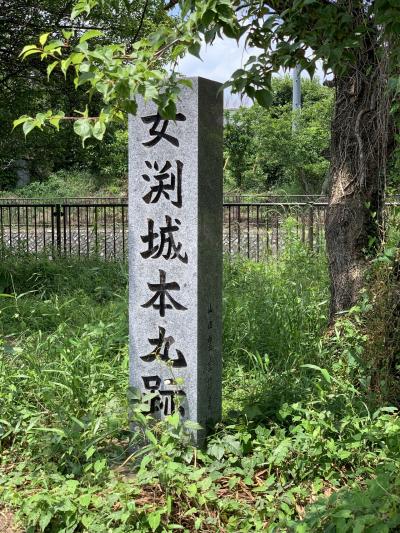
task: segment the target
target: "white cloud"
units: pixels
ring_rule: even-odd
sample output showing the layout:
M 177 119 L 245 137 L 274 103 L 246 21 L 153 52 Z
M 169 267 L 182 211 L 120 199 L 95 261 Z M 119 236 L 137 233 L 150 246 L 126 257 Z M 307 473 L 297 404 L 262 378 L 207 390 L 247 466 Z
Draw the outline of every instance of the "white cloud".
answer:
M 235 70 L 243 67 L 247 60 L 252 55 L 257 55 L 260 51 L 259 49 L 245 48 L 244 38 L 241 39 L 238 45 L 235 40 L 226 38 L 225 39 L 217 38 L 212 45 L 202 45 L 200 54 L 201 60 L 191 55 L 185 56 L 180 62 L 178 66 L 179 73 L 189 77 L 199 76 L 221 82 L 227 81 Z M 232 95 L 229 90 L 225 90 L 225 107 L 238 107 L 241 103 L 240 95 Z M 318 68 L 316 74 L 320 79 L 324 78 L 322 68 Z M 301 75 L 308 77 L 305 72 Z
M 246 50 L 244 50 L 244 43 L 242 39 L 238 45 L 235 40 L 217 38 L 212 45 L 203 45 L 200 52 L 201 60 L 191 55 L 185 56 L 179 63 L 178 70 L 186 76 L 199 76 L 218 81 L 223 83 L 229 79 L 233 72 L 244 65 L 251 54 Z M 229 90 L 225 90 L 225 107 L 236 107 L 240 105 L 241 100 L 239 95 L 232 95 Z
M 244 49 L 243 43 L 237 44 L 233 39 L 222 39 L 218 38 L 212 45 L 203 45 L 201 51 L 201 60 L 193 56 L 189 55 L 182 59 L 179 66 L 179 70 L 184 74 L 190 76 L 203 76 L 218 81 L 223 82 L 227 81 L 235 70 L 242 67 L 249 55 Z

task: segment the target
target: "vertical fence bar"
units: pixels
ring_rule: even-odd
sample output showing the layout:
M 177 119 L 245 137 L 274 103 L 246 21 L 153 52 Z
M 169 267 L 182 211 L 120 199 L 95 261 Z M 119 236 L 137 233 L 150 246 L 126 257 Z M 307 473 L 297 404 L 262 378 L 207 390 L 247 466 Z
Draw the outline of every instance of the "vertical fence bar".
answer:
M 52 255 L 54 259 L 55 241 L 55 218 L 56 214 L 55 213 L 54 206 L 51 206 L 51 228 L 52 248 Z
M 57 255 L 61 257 L 61 205 L 57 203 L 55 211 L 56 221 L 56 235 Z
M 12 214 L 11 207 L 8 208 L 9 214 L 9 241 L 10 249 L 12 249 Z
M 95 219 L 94 221 L 95 229 L 95 246 L 96 254 L 100 253 L 98 251 L 98 213 L 97 206 L 95 206 L 95 211 L 94 215 Z
M 116 222 L 115 218 L 116 216 L 115 209 L 115 205 L 113 205 L 112 208 L 113 227 L 113 247 L 114 261 L 116 258 Z
M 69 255 L 72 255 L 72 236 L 71 234 L 72 230 L 71 207 L 69 204 L 68 209 L 68 232 L 69 250 Z
M 231 210 L 232 206 L 230 204 L 228 207 L 228 249 L 230 255 L 231 253 Z
M 34 236 L 35 242 L 34 246 L 35 252 L 35 256 L 37 256 L 38 252 L 38 245 L 37 226 L 37 208 L 35 205 L 33 208 L 34 226 Z
M 106 261 L 107 257 L 107 228 L 106 209 L 105 205 L 103 209 L 104 211 L 104 258 Z
M 63 211 L 62 215 L 63 219 L 63 251 L 65 257 L 67 254 L 67 217 L 68 217 L 67 213 L 67 209 L 65 205 L 63 207 Z
M 260 243 L 259 232 L 259 205 L 257 205 L 256 210 L 256 227 L 257 231 L 256 240 L 256 257 L 257 263 L 259 260 L 259 254 Z
M 238 219 L 237 223 L 238 237 L 238 254 L 240 254 L 241 250 L 241 215 L 240 211 L 241 207 L 242 206 L 238 205 Z
M 46 231 L 45 212 L 45 208 L 46 207 L 42 206 L 42 220 L 43 238 L 43 251 L 45 250 L 46 246 Z
M 78 257 L 80 257 L 81 253 L 81 244 L 80 225 L 80 210 L 79 206 L 76 207 L 77 211 L 77 232 L 78 250 Z
M 309 225 L 308 232 L 308 241 L 309 247 L 311 251 L 314 249 L 314 208 L 313 204 L 309 204 L 309 210 L 308 227 Z
M 1 241 L 1 255 L 3 255 L 4 251 L 4 242 L 3 223 L 3 208 L 4 207 L 0 206 L 0 223 Z
M 29 253 L 29 235 L 28 216 L 28 206 L 25 206 L 25 228 L 26 246 L 26 252 Z
M 247 205 L 247 258 L 250 259 L 250 207 L 251 206 Z
M 125 259 L 125 209 L 124 205 L 121 206 L 122 216 L 122 257 L 124 261 Z
M 89 238 L 89 208 L 90 207 L 86 206 L 86 254 L 88 258 L 90 253 Z
M 17 241 L 18 251 L 20 248 L 20 237 L 21 239 L 20 230 L 20 208 L 21 207 L 17 206 Z

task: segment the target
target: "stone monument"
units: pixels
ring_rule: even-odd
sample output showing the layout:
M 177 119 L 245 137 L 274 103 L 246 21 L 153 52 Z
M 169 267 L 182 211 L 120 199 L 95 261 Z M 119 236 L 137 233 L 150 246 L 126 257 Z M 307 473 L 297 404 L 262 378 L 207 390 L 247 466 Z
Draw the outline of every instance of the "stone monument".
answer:
M 152 397 L 148 402 L 148 409 L 158 419 L 179 410 L 182 420 L 193 420 L 204 428 L 194 435 L 198 445 L 203 441 L 207 427 L 218 421 L 221 415 L 222 249 L 223 97 L 219 83 L 201 78 L 192 78 L 192 88 L 184 86 L 178 100 L 176 120 L 163 120 L 152 102 L 139 101 L 138 114 L 129 118 L 129 258 L 130 301 L 129 305 L 130 349 L 130 385 L 143 394 L 152 393 Z

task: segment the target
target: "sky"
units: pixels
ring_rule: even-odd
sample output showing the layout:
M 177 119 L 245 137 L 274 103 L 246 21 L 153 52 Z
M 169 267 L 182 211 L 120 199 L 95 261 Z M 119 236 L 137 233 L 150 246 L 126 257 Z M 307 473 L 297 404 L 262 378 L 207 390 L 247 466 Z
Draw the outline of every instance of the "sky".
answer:
M 178 69 L 180 73 L 186 76 L 199 76 L 220 82 L 224 82 L 228 80 L 233 72 L 244 65 L 246 61 L 251 54 L 245 49 L 243 40 L 240 41 L 239 46 L 234 39 L 223 39 L 217 38 L 212 45 L 203 45 L 200 52 L 201 60 L 194 56 L 187 54 L 180 62 Z M 225 107 L 238 107 L 241 102 L 240 96 L 231 94 L 229 90 L 225 90 Z
M 190 55 L 185 56 L 180 62 L 178 69 L 180 73 L 188 76 L 199 76 L 221 82 L 227 81 L 232 73 L 239 68 L 243 67 L 250 55 L 257 54 L 257 49 L 246 50 L 244 44 L 244 39 L 240 39 L 239 46 L 234 39 L 219 39 L 215 40 L 212 45 L 203 45 L 200 52 L 201 60 L 194 56 Z M 225 107 L 238 107 L 241 103 L 240 95 L 232 95 L 227 89 L 225 92 Z M 322 70 L 318 69 L 316 75 L 322 79 Z M 248 106 L 248 99 L 246 98 L 243 103 Z M 304 72 L 304 76 L 309 77 Z

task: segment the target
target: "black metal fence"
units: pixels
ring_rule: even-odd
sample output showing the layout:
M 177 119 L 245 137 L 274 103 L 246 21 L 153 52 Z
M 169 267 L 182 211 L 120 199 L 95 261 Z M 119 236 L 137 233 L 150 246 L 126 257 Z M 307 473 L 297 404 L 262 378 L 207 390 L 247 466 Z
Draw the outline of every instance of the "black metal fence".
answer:
M 39 199 L 0 199 L 0 254 L 8 254 L 12 252 L 23 252 L 37 255 L 45 253 L 52 257 L 59 256 L 98 256 L 107 260 L 124 260 L 127 256 L 128 207 L 126 198 L 70 198 L 43 201 Z M 269 197 L 268 202 L 256 202 L 248 203 L 225 201 L 224 206 L 223 239 L 224 251 L 230 254 L 239 254 L 245 257 L 257 260 L 264 260 L 280 254 L 290 239 L 300 240 L 315 252 L 324 250 L 324 227 L 327 202 L 322 200 L 312 202 L 308 196 L 306 201 L 278 201 Z M 391 200 L 390 209 L 396 209 L 400 213 L 399 203 Z
M 127 251 L 127 201 L 99 202 L 87 199 L 72 200 L 62 203 L 53 202 L 37 203 L 29 201 L 20 201 L 16 204 L 0 202 L 0 247 L 5 254 L 11 251 L 25 252 L 37 254 L 47 252 L 53 255 L 69 255 L 88 256 L 97 255 L 106 259 L 125 259 Z

